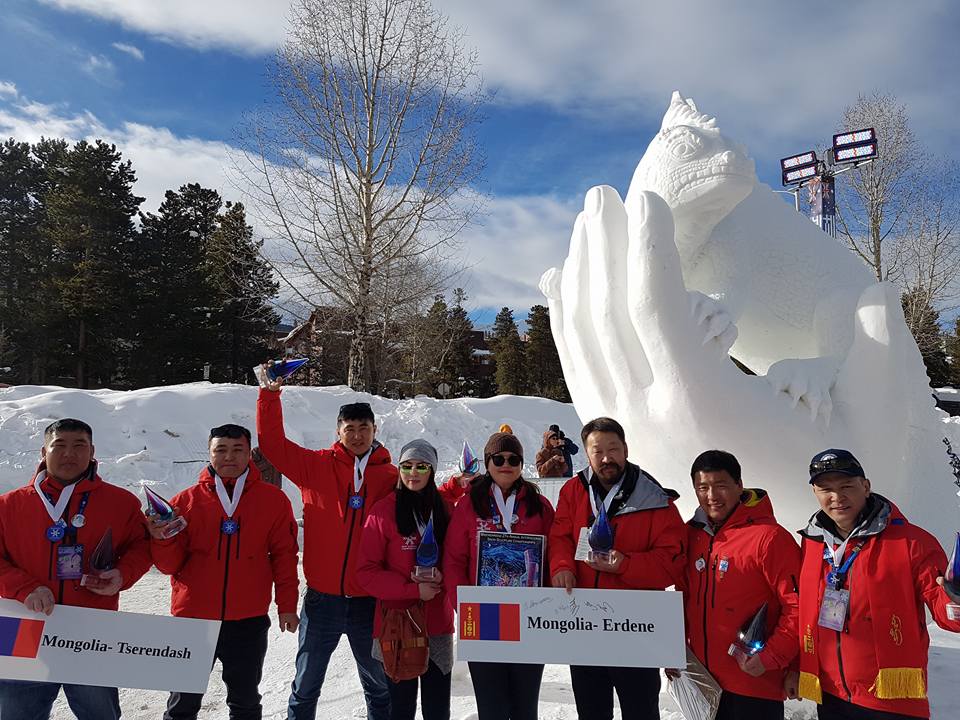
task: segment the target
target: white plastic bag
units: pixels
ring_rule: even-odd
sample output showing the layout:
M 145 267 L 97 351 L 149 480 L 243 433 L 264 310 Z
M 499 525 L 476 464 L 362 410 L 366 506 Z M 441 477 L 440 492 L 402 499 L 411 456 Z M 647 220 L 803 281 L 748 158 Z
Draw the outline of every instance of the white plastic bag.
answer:
M 722 689 L 713 677 L 688 647 L 687 652 L 687 665 L 676 679 L 669 679 L 668 690 L 686 720 L 714 720 L 721 699 Z

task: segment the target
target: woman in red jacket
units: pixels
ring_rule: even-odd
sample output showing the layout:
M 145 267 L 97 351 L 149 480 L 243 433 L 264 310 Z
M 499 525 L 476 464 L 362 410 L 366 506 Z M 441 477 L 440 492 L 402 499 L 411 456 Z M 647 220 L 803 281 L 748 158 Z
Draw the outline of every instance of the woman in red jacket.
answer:
M 419 686 L 423 720 L 449 720 L 451 675 L 453 663 L 453 610 L 445 598 L 440 572 L 430 581 L 418 581 L 414 576 L 417 552 L 428 522 L 432 520 L 434 538 L 442 551 L 449 520 L 449 509 L 434 483 L 438 452 L 427 441 L 417 439 L 402 447 L 399 462 L 400 480 L 395 491 L 375 504 L 365 523 L 361 537 L 357 569 L 357 580 L 377 601 L 375 614 L 373 656 L 382 661 L 383 657 L 380 641 L 385 609 L 405 609 L 422 602 L 429 644 L 429 660 L 427 669 L 419 678 L 395 682 L 388 677 L 392 720 L 413 720 L 416 714 L 417 692 Z
M 518 439 L 510 433 L 500 432 L 490 436 L 484 449 L 485 474 L 474 479 L 468 494 L 456 506 L 447 535 L 443 558 L 444 582 L 449 603 L 456 605 L 456 588 L 461 585 L 475 585 L 477 576 L 477 534 L 480 530 L 533 534 L 548 536 L 554 515 L 554 509 L 548 500 L 541 496 L 537 486 L 521 478 L 523 466 L 523 449 Z M 505 663 L 469 662 L 480 720 L 536 720 L 543 665 Z

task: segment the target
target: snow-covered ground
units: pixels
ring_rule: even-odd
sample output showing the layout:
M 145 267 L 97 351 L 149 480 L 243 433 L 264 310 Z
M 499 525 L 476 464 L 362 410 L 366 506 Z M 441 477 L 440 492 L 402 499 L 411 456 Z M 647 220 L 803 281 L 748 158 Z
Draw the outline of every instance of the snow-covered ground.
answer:
M 28 482 L 37 462 L 43 428 L 58 417 L 77 417 L 92 424 L 102 476 L 110 482 L 136 490 L 141 481 L 147 481 L 167 497 L 194 482 L 204 460 L 208 428 L 232 421 L 254 429 L 256 389 L 248 386 L 196 384 L 122 392 L 108 390 L 84 391 L 52 387 L 20 386 L 0 390 L 0 493 Z M 308 447 L 326 446 L 333 442 L 336 412 L 341 404 L 368 398 L 377 416 L 380 440 L 394 452 L 409 439 L 425 437 L 439 449 L 441 476 L 453 471 L 464 439 L 479 453 L 487 436 L 507 421 L 523 443 L 529 463 L 525 474 L 534 476 L 532 461 L 544 429 L 556 422 L 572 437 L 578 437 L 581 424 L 572 406 L 538 398 L 504 396 L 481 400 L 470 399 L 438 400 L 424 398 L 402 401 L 360 396 L 344 387 L 287 389 L 284 394 L 285 423 L 290 438 Z M 930 693 L 934 720 L 949 720 L 960 706 L 960 684 L 956 683 L 956 668 L 960 666 L 960 637 L 931 628 Z M 331 660 L 318 714 L 322 718 L 365 717 L 363 698 L 349 648 L 344 641 Z M 272 628 L 262 684 L 264 718 L 283 718 L 294 669 L 296 638 Z M 541 690 L 540 718 L 555 720 L 572 720 L 576 714 L 566 666 L 547 666 Z M 122 610 L 160 614 L 169 611 L 169 580 L 153 570 L 122 596 Z M 167 696 L 155 691 L 120 690 L 124 717 L 133 720 L 160 718 Z M 476 711 L 467 667 L 459 662 L 454 671 L 452 707 L 454 719 L 471 717 Z M 213 674 L 200 718 L 209 719 L 225 717 L 224 690 L 217 667 Z M 795 720 L 815 717 L 813 704 L 788 703 L 787 718 Z M 666 692 L 660 696 L 663 720 L 683 720 Z M 55 708 L 54 718 L 73 717 L 61 697 Z M 544 493 L 555 500 L 558 482 L 543 482 Z M 301 502 L 295 488 L 286 487 L 298 512 Z M 687 487 L 675 480 L 671 483 L 683 492 Z

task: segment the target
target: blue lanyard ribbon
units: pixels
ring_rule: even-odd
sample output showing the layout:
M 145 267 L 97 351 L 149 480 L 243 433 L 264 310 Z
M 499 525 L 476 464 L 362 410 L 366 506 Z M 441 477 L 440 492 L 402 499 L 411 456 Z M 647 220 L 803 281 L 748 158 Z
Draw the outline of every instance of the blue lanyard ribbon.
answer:
M 836 590 L 841 589 L 847 574 L 854 561 L 863 547 L 864 543 L 861 543 L 855 546 L 839 568 L 836 564 L 831 549 L 825 545 L 823 558 L 828 561 L 831 567 L 827 574 L 827 582 Z

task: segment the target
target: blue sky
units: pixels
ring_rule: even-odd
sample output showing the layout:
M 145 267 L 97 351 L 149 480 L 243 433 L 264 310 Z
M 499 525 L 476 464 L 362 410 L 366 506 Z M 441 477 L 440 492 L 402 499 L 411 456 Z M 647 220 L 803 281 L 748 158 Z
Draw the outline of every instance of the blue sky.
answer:
M 915 129 L 933 152 L 958 159 L 960 86 L 955 77 L 960 54 L 954 35 L 960 27 L 960 6 L 950 2 L 809 2 L 801 4 L 749 2 L 672 2 L 544 0 L 442 0 L 437 6 L 465 31 L 467 41 L 477 49 L 486 85 L 497 93 L 480 133 L 489 166 L 481 189 L 491 196 L 481 223 L 464 233 L 469 269 L 462 277 L 478 319 L 489 323 L 499 306 L 509 305 L 520 315 L 541 299 L 535 286 L 542 271 L 564 257 L 573 220 L 589 187 L 605 182 L 625 193 L 632 171 L 654 133 L 674 88 L 695 99 L 702 110 L 716 116 L 724 133 L 748 145 L 762 181 L 779 187 L 778 158 L 828 141 L 844 108 L 860 93 L 893 92 L 907 105 Z M 145 210 L 155 210 L 164 190 L 195 181 L 236 196 L 225 171 L 238 120 L 266 98 L 265 67 L 271 52 L 283 41 L 286 0 L 6 0 L 0 32 L 0 135 L 35 141 L 39 136 L 104 137 L 116 143 L 135 164 Z

